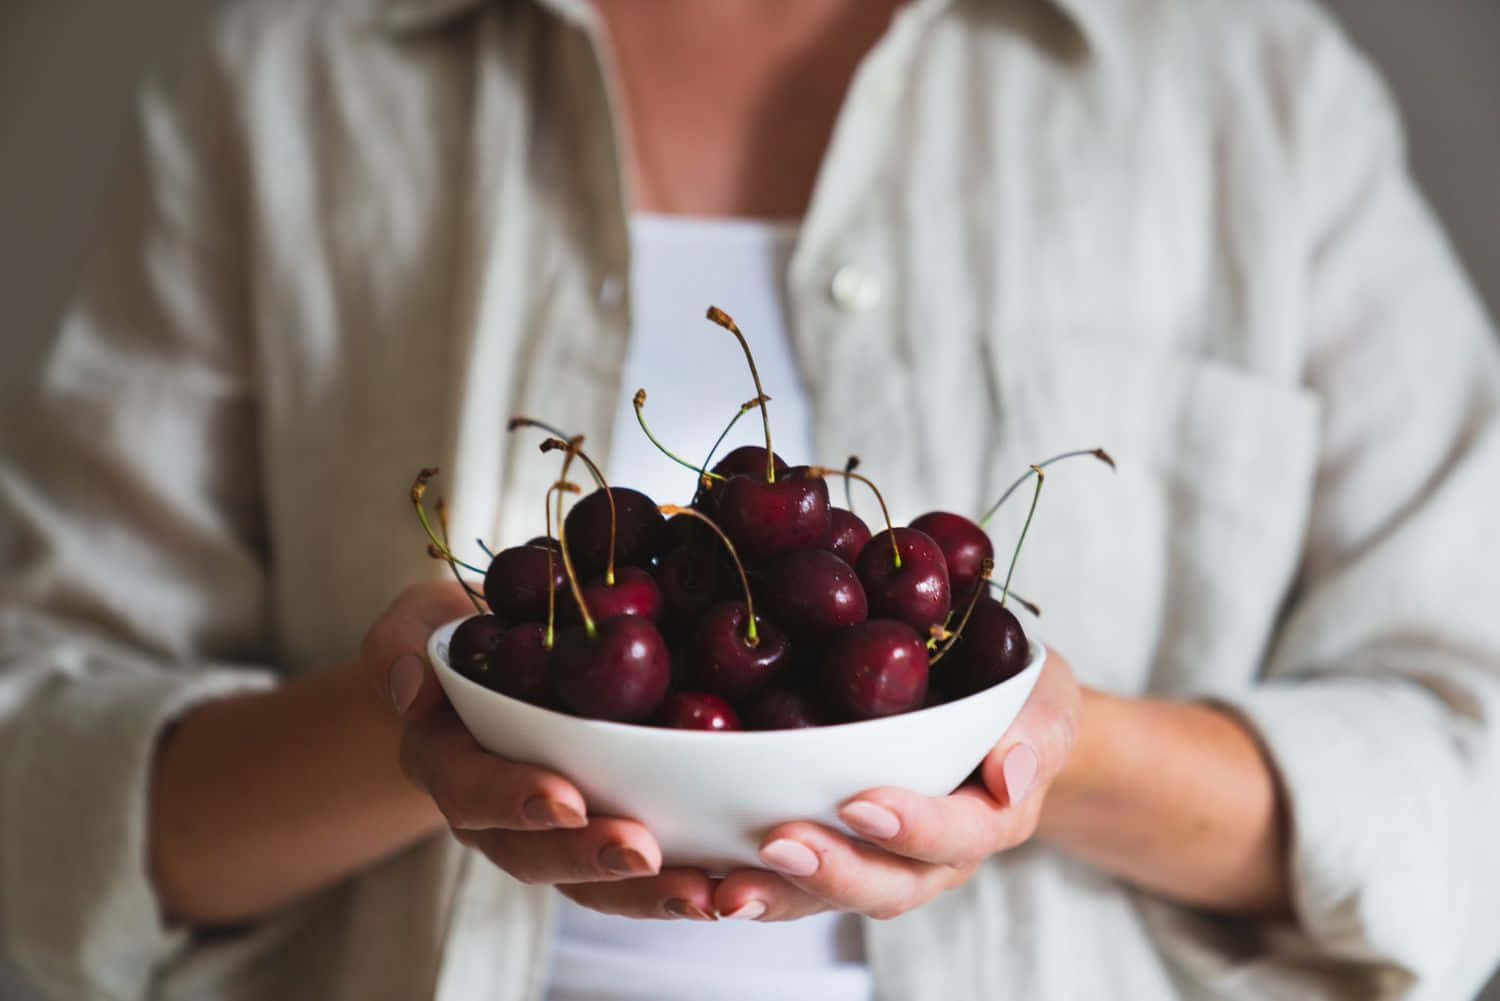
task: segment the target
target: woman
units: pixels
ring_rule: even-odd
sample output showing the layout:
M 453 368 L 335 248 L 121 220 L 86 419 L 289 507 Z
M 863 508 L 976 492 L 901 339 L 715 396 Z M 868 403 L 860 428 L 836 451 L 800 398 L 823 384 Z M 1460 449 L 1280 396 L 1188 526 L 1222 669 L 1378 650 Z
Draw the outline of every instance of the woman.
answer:
M 1476 986 L 1494 949 L 1493 787 L 1500 631 L 1482 601 L 1500 540 L 1485 503 L 1500 482 L 1496 360 L 1488 323 L 1405 173 L 1391 104 L 1341 35 L 1302 3 L 1200 5 L 1166 0 L 774 4 L 351 0 L 334 5 L 255 4 L 234 11 L 175 95 L 148 107 L 141 167 L 57 345 L 35 409 L 7 426 L 17 461 L 1 480 L 10 562 L 0 717 L 4 950 L 40 988 L 66 997 L 1351 997 L 1454 998 Z M 665 870 L 649 830 L 591 814 L 568 779 L 482 753 L 457 723 L 419 656 L 429 630 L 467 608 L 453 585 L 400 586 L 436 574 L 407 523 L 403 486 L 419 465 L 441 460 L 457 538 L 529 538 L 554 467 L 499 429 L 517 411 L 583 430 L 622 483 L 652 476 L 621 414 L 642 370 L 688 415 L 679 387 L 724 376 L 727 408 L 749 395 L 738 372 L 676 354 L 710 333 L 662 328 L 707 306 L 711 286 L 748 303 L 792 458 L 863 454 L 900 513 L 978 509 L 1019 466 L 1068 446 L 1108 444 L 1122 472 L 1058 471 L 1022 570 L 1049 608 L 1040 633 L 1059 654 L 974 785 L 935 801 L 878 789 L 841 806 L 848 833 L 797 822 L 767 833 L 761 871 Z M 701 412 L 663 427 L 673 437 L 706 432 Z

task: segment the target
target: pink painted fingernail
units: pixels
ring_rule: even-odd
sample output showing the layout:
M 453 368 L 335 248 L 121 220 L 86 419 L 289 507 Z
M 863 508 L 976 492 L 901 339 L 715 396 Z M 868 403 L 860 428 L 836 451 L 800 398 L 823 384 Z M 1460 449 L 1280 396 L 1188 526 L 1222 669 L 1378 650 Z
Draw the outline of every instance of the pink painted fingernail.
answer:
M 664 910 L 674 917 L 700 921 L 716 921 L 717 917 L 705 911 L 689 901 L 679 898 L 670 898 L 664 904 Z
M 865 836 L 883 840 L 891 838 L 900 832 L 901 824 L 900 819 L 894 812 L 883 806 L 869 801 L 857 800 L 845 805 L 839 812 L 840 818 L 855 832 Z
M 807 877 L 813 875 L 819 867 L 818 856 L 804 844 L 788 839 L 776 839 L 760 849 L 760 857 L 772 869 L 783 874 L 798 877 Z
M 522 807 L 523 814 L 528 821 L 537 827 L 576 829 L 587 825 L 587 820 L 571 806 L 543 796 L 534 796 L 525 801 Z
M 416 656 L 408 654 L 397 659 L 391 669 L 389 676 L 389 684 L 392 701 L 398 714 L 403 715 L 415 699 L 420 689 L 424 672 L 423 664 Z
M 654 869 L 648 860 L 639 852 L 623 845 L 613 844 L 604 847 L 599 853 L 599 862 L 606 871 L 615 876 L 640 876 L 654 873 Z
M 751 899 L 732 912 L 722 915 L 725 919 L 738 920 L 757 920 L 767 912 L 767 905 L 763 901 L 756 899 Z
M 1006 754 L 1003 764 L 1003 773 L 1010 805 L 1016 805 L 1022 802 L 1033 785 L 1039 766 L 1039 760 L 1034 750 L 1029 745 L 1019 744 L 1013 748 Z

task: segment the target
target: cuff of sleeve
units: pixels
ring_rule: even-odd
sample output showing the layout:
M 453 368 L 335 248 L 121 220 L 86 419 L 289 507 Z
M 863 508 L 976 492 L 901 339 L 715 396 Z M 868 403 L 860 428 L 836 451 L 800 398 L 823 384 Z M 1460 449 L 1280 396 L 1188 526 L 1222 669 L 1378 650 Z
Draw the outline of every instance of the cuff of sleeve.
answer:
M 1462 769 L 1454 759 L 1450 724 L 1441 702 L 1415 683 L 1395 678 L 1346 677 L 1270 683 L 1235 693 L 1211 695 L 1210 701 L 1241 719 L 1257 736 L 1279 780 L 1289 818 L 1289 874 L 1299 942 L 1285 943 L 1289 948 L 1356 963 L 1380 965 L 1392 973 L 1421 976 L 1440 966 L 1461 908 L 1454 906 L 1458 875 L 1450 870 L 1463 853 L 1455 843 L 1454 807 L 1464 801 Z
M 25 702 L 9 725 L 8 750 L 0 762 L 0 923 L 15 962 L 44 990 L 61 997 L 138 998 L 146 992 L 155 968 L 183 942 L 186 933 L 166 927 L 149 871 L 147 839 L 149 791 L 157 739 L 164 728 L 199 702 L 272 686 L 271 676 L 248 670 L 217 669 L 187 675 L 148 670 L 99 672 L 70 678 L 60 674 Z

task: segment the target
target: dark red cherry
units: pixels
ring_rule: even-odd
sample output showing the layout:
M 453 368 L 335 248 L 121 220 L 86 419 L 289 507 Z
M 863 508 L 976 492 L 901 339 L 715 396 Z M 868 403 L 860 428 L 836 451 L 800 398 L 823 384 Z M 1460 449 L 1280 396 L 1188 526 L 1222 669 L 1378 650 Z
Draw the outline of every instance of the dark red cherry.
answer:
M 870 539 L 872 534 L 866 523 L 850 510 L 833 506 L 830 510 L 831 533 L 827 548 L 848 563 L 854 565 L 860 551 Z
M 555 552 L 561 552 L 561 547 L 557 539 L 547 536 L 537 536 L 527 541 L 526 545 L 546 549 L 550 549 Z
M 853 568 L 837 556 L 823 549 L 801 549 L 782 554 L 765 568 L 761 591 L 768 616 L 794 637 L 804 637 L 832 632 L 865 620 L 868 612 L 866 594 Z
M 506 631 L 489 659 L 489 668 L 481 682 L 498 692 L 538 706 L 553 707 L 557 701 L 552 679 L 551 662 L 552 651 L 545 646 L 545 625 L 525 622 Z
M 824 479 L 790 470 L 774 482 L 747 476 L 736 477 L 723 484 L 718 501 L 718 521 L 747 565 L 760 565 L 778 554 L 798 549 L 823 547 L 827 542 L 831 529 L 827 483 Z
M 824 690 L 835 711 L 857 720 L 881 717 L 907 712 L 923 705 L 928 683 L 928 655 L 923 639 L 906 623 L 889 619 L 873 619 L 852 627 L 840 635 L 828 652 L 823 665 Z
M 980 578 L 981 565 L 985 559 L 994 560 L 994 550 L 990 538 L 975 522 L 959 514 L 937 511 L 922 515 L 911 523 L 911 528 L 924 532 L 934 540 L 942 550 L 948 570 L 951 594 L 959 601 L 967 598 Z
M 654 573 L 661 593 L 664 609 L 664 620 L 675 627 L 694 624 L 715 600 L 724 581 L 724 573 L 719 552 L 705 545 L 690 544 L 674 549 L 664 556 Z
M 693 636 L 688 653 L 688 671 L 694 687 L 735 700 L 740 700 L 767 686 L 786 666 L 789 648 L 785 635 L 761 616 L 756 617 L 757 636 L 753 644 L 747 637 L 747 613 L 743 601 L 725 601 L 711 606 L 703 616 Z
M 873 537 L 862 550 L 855 567 L 869 600 L 869 614 L 873 617 L 896 619 L 904 622 L 925 636 L 930 626 L 944 623 L 952 606 L 947 568 L 941 549 L 931 537 L 915 529 L 896 527 Z M 896 567 L 891 542 L 892 536 L 901 555 L 901 567 Z
M 527 545 L 507 548 L 493 558 L 486 573 L 483 587 L 485 598 L 492 612 L 504 619 L 513 622 L 544 621 L 547 615 L 549 586 L 559 592 L 559 600 L 568 586 L 561 558 L 545 548 Z
M 662 548 L 665 520 L 654 501 L 645 494 L 629 488 L 610 487 L 614 499 L 616 523 L 614 566 L 645 566 Z M 569 510 L 564 523 L 569 550 L 577 573 L 585 579 L 604 573 L 610 557 L 610 516 L 609 499 L 602 488 L 586 496 Z
M 721 458 L 712 468 L 712 472 L 728 478 L 738 475 L 765 480 L 766 472 L 766 452 L 763 446 L 744 445 L 734 449 Z M 773 455 L 776 476 L 779 480 L 788 470 L 788 466 L 780 456 Z
M 608 585 L 601 576 L 581 588 L 590 615 L 597 621 L 623 615 L 638 615 L 658 622 L 664 613 L 664 600 L 656 582 L 649 573 L 634 566 L 616 568 L 614 585 Z M 571 625 L 581 620 L 575 600 L 570 592 L 560 593 L 557 612 L 559 621 L 565 625 Z
M 657 725 L 670 728 L 682 729 L 727 731 L 742 729 L 739 718 L 729 703 L 717 695 L 701 692 L 679 692 L 669 695 L 654 719 Z
M 565 707 L 583 717 L 628 722 L 645 720 L 658 708 L 666 694 L 671 668 L 666 642 L 649 619 L 629 614 L 597 623 L 595 637 L 590 637 L 582 626 L 570 628 L 557 637 L 552 664 L 555 687 Z
M 746 711 L 745 722 L 749 730 L 772 730 L 795 729 L 823 726 L 833 723 L 835 719 L 820 694 L 811 689 L 777 688 L 762 693 L 751 701 Z
M 987 595 L 980 598 L 954 647 L 937 662 L 932 669 L 935 681 L 955 697 L 963 697 L 991 687 L 1016 675 L 1026 667 L 1030 656 L 1029 643 L 1017 618 L 997 600 Z
M 473 615 L 458 626 L 450 638 L 448 646 L 448 663 L 454 670 L 468 678 L 483 683 L 489 667 L 489 658 L 499 644 L 506 629 L 505 624 L 494 614 Z

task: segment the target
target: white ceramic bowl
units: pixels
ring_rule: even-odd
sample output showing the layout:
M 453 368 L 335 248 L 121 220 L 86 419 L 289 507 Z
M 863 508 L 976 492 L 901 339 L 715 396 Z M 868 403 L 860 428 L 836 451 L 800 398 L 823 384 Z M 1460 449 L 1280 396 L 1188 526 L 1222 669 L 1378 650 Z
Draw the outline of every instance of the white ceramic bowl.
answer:
M 448 641 L 461 619 L 439 628 L 429 639 L 428 654 L 441 684 L 465 725 L 485 749 L 505 757 L 547 767 L 569 778 L 585 796 L 590 812 L 635 818 L 653 832 L 667 864 L 700 867 L 719 873 L 739 865 L 759 865 L 757 847 L 768 828 L 793 819 L 815 820 L 842 830 L 834 810 L 852 795 L 877 786 L 899 786 L 933 797 L 954 790 L 1002 737 L 1034 687 L 1046 655 L 1041 643 L 1032 642 L 1030 662 L 1020 674 L 983 692 L 936 707 L 870 721 L 795 730 L 734 732 L 688 731 L 584 719 L 532 706 L 471 681 L 447 666 Z

